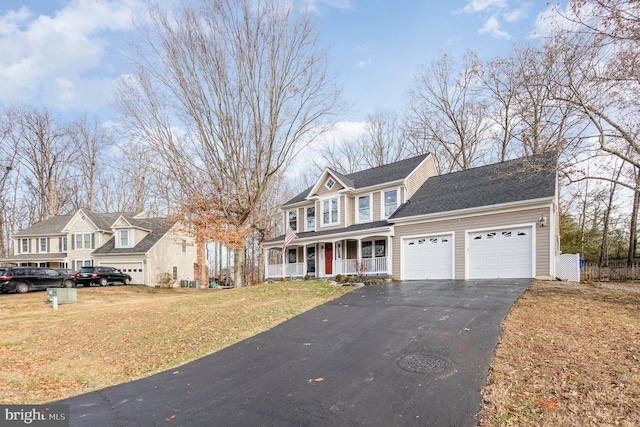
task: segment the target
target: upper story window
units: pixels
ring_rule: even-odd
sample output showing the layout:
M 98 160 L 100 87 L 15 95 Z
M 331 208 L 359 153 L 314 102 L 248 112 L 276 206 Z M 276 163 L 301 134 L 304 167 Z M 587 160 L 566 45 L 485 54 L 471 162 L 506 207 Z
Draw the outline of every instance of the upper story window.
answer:
M 116 230 L 116 248 L 122 248 L 133 247 L 133 241 L 132 230 Z
M 80 232 L 74 234 L 74 245 L 75 245 L 74 249 L 95 249 L 95 238 L 94 233 L 90 232 Z
M 181 249 L 183 253 L 186 253 L 187 243 L 188 242 L 184 239 L 182 239 L 181 242 Z
M 398 206 L 398 190 L 390 190 L 383 193 L 384 199 L 384 214 L 387 218 L 391 216 Z
M 297 231 L 297 223 L 298 225 L 297 218 L 297 210 L 292 210 L 294 211 L 288 211 L 288 224 L 290 228 L 294 231 Z
M 64 237 L 60 237 L 59 244 L 59 251 L 62 252 L 67 252 L 68 243 L 67 238 L 67 236 L 62 236 Z
M 359 222 L 371 220 L 371 198 L 369 195 L 358 197 L 358 220 Z
M 25 239 L 27 238 L 23 239 L 19 239 L 19 244 L 18 246 L 20 253 L 29 253 L 30 251 L 30 239 Z
M 333 198 L 331 199 L 327 199 L 322 202 L 322 224 L 325 225 L 337 224 L 339 222 L 338 207 L 338 198 Z
M 335 181 L 331 178 L 329 178 L 326 183 L 325 186 L 330 190 L 332 189 L 335 184 Z
M 306 208 L 306 230 L 310 231 L 315 230 L 315 205 L 314 207 L 310 207 Z
M 49 252 L 49 239 L 47 238 L 38 238 L 38 252 L 44 253 Z

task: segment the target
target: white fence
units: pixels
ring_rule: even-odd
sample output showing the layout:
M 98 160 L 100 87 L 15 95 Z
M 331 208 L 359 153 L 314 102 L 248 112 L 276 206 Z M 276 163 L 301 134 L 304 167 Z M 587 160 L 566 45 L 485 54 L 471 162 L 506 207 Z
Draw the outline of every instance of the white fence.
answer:
M 556 276 L 561 279 L 573 282 L 580 282 L 580 254 L 562 254 L 557 258 L 556 267 Z

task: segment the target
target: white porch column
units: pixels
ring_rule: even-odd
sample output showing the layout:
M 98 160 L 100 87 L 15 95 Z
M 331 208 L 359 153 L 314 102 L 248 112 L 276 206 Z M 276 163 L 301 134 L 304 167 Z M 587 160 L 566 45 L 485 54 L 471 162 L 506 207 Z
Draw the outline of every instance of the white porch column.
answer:
M 303 266 L 302 271 L 303 279 L 307 272 L 307 244 L 303 245 L 303 255 L 302 262 Z
M 392 244 L 392 240 L 391 236 L 386 236 L 387 242 L 387 249 L 386 256 L 387 274 L 392 277 L 393 269 L 393 264 L 392 260 L 393 260 Z
M 264 249 L 263 247 L 263 262 L 264 274 L 265 282 L 268 277 L 268 267 L 269 269 L 268 262 L 268 257 L 269 249 Z

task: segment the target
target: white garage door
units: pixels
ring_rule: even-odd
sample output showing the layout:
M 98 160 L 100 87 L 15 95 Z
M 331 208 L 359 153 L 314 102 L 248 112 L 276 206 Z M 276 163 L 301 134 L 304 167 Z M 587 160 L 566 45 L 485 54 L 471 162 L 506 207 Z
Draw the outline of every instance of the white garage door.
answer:
M 532 246 L 533 238 L 532 227 L 521 227 L 469 233 L 469 278 L 474 279 L 507 278 L 533 278 L 533 263 Z
M 119 269 L 125 273 L 129 274 L 132 278 L 132 284 L 145 284 L 144 279 L 142 264 L 141 262 L 133 263 L 126 263 L 112 262 L 108 264 L 108 265 Z
M 408 239 L 404 239 L 403 244 L 403 251 L 404 271 L 403 278 L 406 280 L 453 279 L 452 263 L 453 251 L 453 239 L 451 234 L 437 236 L 430 236 Z

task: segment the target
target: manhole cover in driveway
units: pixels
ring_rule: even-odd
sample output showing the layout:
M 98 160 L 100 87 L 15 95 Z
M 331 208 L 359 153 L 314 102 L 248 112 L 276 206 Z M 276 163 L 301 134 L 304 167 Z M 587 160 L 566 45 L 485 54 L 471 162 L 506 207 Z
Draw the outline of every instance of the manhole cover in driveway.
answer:
M 419 373 L 433 373 L 442 371 L 448 368 L 449 364 L 445 359 L 432 355 L 421 353 L 415 353 L 417 354 L 412 354 L 401 357 L 398 362 L 399 367 L 407 371 Z

